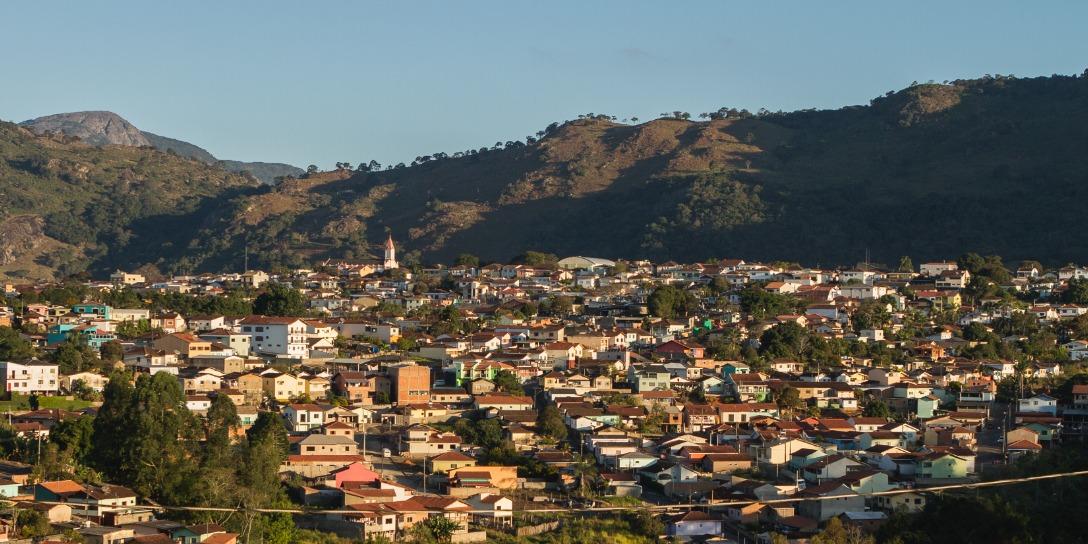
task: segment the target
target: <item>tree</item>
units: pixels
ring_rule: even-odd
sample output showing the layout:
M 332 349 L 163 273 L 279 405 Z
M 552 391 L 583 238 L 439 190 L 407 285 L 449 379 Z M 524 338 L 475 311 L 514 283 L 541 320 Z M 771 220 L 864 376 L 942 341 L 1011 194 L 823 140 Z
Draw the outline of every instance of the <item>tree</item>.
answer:
M 555 254 L 533 251 L 527 251 L 525 254 L 515 260 L 529 266 L 535 267 L 554 268 L 558 266 L 559 257 Z
M 127 427 L 134 419 L 131 414 L 134 390 L 128 373 L 115 372 L 110 378 L 103 392 L 103 403 L 93 421 L 93 439 L 91 457 L 94 466 L 109 476 L 118 472 L 122 462 L 122 454 L 132 434 Z
M 287 430 L 282 419 L 276 413 L 263 411 L 259 413 L 257 418 L 253 425 L 246 431 L 248 443 L 252 444 L 265 441 L 276 446 L 285 456 L 289 449 L 288 435 Z
M 757 286 L 749 286 L 740 292 L 740 301 L 742 310 L 756 319 L 761 320 L 767 317 L 790 313 L 801 307 L 796 299 L 787 295 L 782 295 L 767 291 Z
M 16 520 L 15 524 L 18 530 L 18 536 L 27 539 L 36 539 L 50 535 L 53 531 L 48 519 L 45 515 L 38 511 L 34 510 L 18 510 L 16 514 Z
M 666 319 L 670 319 L 682 315 L 687 315 L 698 309 L 698 302 L 691 293 L 671 285 L 662 285 L 652 292 L 648 300 L 649 311 L 655 316 Z
M 775 399 L 776 403 L 781 410 L 791 412 L 803 405 L 798 389 L 792 386 L 785 386 L 778 394 Z
M 760 355 L 770 359 L 781 358 L 803 359 L 808 346 L 809 332 L 795 322 L 785 322 L 766 330 L 760 337 Z
M 863 534 L 856 526 L 847 527 L 843 525 L 840 517 L 832 517 L 828 522 L 823 531 L 813 537 L 812 544 L 873 544 L 876 540 L 870 535 Z
M 475 268 L 479 266 L 480 262 L 479 258 L 474 255 L 467 253 L 461 253 L 456 259 L 455 264 L 472 268 Z
M 374 403 L 378 405 L 386 405 L 392 403 L 388 393 L 384 391 L 377 391 L 374 396 Z
M 552 438 L 557 441 L 561 441 L 567 438 L 568 434 L 567 427 L 562 416 L 554 404 L 548 404 L 539 414 L 537 420 L 537 430 L 539 433 Z
M 49 440 L 57 444 L 61 451 L 67 453 L 77 462 L 84 465 L 88 464 L 94 444 L 94 427 L 95 415 L 85 415 L 77 418 L 62 419 L 55 424 L 49 434 Z
M 864 329 L 877 329 L 882 328 L 891 321 L 891 315 L 887 308 L 887 303 L 880 300 L 872 299 L 862 301 L 852 317 L 855 330 L 859 332 Z
M 883 401 L 879 399 L 872 399 L 865 404 L 863 410 L 863 415 L 867 417 L 873 417 L 890 418 L 892 414 L 887 404 Z
M 451 542 L 453 535 L 462 528 L 460 523 L 444 516 L 430 516 L 422 523 L 429 531 L 435 540 L 440 543 L 446 543 Z
M 492 380 L 495 384 L 497 389 L 504 392 L 517 395 L 524 395 L 524 389 L 519 379 L 512 372 L 505 370 L 500 370 L 495 375 L 494 379 Z
M 499 422 L 495 419 L 484 419 L 476 422 L 476 432 L 478 445 L 487 448 L 493 448 L 502 444 L 503 440 L 503 431 Z
M 52 361 L 58 365 L 59 369 L 62 374 L 70 374 L 80 372 L 84 370 L 84 364 L 81 350 L 70 341 L 66 341 L 55 350 L 51 356 Z
M 179 380 L 167 373 L 140 376 L 134 388 L 128 385 L 128 375 L 115 373 L 107 386 L 103 404 L 95 421 L 94 431 L 95 459 L 97 467 L 111 480 L 128 486 L 141 495 L 176 504 L 187 504 L 193 497 L 192 486 L 199 482 L 192 444 L 196 443 L 196 421 L 185 405 L 185 398 Z
M 11 327 L 0 326 L 0 360 L 16 362 L 24 362 L 32 358 L 34 354 L 33 346 Z
M 218 463 L 230 454 L 231 438 L 235 430 L 241 423 L 234 404 L 227 395 L 216 394 L 205 416 L 204 426 L 205 438 L 205 453 L 204 460 L 206 465 Z
M 1061 297 L 1064 302 L 1075 304 L 1088 304 L 1088 280 L 1076 279 L 1069 279 L 1067 287 Z
M 122 360 L 124 357 L 124 349 L 121 343 L 116 340 L 112 340 L 105 343 L 100 350 L 103 361 L 109 363 L 115 363 Z
M 306 313 L 306 300 L 298 290 L 290 286 L 272 282 L 266 290 L 258 296 L 254 302 L 254 312 L 261 315 L 274 316 L 300 316 Z
M 900 272 L 914 272 L 914 267 L 911 258 L 908 256 L 902 256 L 899 261 L 898 270 Z

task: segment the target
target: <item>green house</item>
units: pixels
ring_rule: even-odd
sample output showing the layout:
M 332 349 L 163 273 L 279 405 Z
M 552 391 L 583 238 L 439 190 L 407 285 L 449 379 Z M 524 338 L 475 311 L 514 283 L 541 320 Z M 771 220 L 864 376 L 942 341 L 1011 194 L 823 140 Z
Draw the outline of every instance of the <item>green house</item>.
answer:
M 1039 423 L 1029 423 L 1024 426 L 1038 433 L 1038 438 L 1040 442 L 1052 442 L 1058 438 L 1059 428 L 1055 426 Z
M 917 469 L 917 476 L 921 479 L 944 479 L 965 478 L 967 475 L 967 462 L 964 458 L 948 453 L 937 453 L 935 452 L 922 459 Z

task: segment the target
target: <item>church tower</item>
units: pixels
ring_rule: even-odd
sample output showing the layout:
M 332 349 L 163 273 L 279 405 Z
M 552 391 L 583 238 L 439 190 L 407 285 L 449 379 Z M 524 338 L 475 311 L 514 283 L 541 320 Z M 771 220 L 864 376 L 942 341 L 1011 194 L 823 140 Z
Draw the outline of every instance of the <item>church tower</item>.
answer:
M 398 268 L 398 264 L 395 255 L 395 248 L 393 240 L 390 234 L 387 239 L 384 249 L 384 262 L 383 267 L 385 270 L 389 270 Z

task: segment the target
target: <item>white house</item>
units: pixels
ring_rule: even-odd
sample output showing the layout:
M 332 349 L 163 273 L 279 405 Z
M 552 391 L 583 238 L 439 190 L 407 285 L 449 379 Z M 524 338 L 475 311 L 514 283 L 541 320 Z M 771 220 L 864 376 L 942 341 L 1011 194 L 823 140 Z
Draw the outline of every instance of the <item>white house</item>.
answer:
M 253 316 L 243 319 L 240 323 L 240 332 L 251 337 L 251 346 L 254 352 L 271 355 L 279 355 L 299 359 L 307 357 L 309 353 L 307 338 L 307 325 L 303 320 L 293 317 L 276 317 Z
M 1057 399 L 1043 393 L 1040 393 L 1028 398 L 1019 399 L 1018 404 L 1018 412 L 1023 413 L 1045 413 L 1054 416 L 1057 414 Z
M 34 360 L 26 363 L 0 362 L 0 381 L 3 385 L 3 391 L 27 395 L 34 394 L 54 395 L 59 392 L 60 382 L 59 368 L 57 364 Z

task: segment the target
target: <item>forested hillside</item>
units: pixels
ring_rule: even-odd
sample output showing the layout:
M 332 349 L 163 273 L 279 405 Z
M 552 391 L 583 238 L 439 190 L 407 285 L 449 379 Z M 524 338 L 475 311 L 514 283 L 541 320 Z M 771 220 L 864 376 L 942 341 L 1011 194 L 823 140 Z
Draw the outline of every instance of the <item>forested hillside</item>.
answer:
M 855 263 L 868 252 L 875 261 L 895 262 L 904 254 L 917 260 L 954 257 L 968 251 L 1055 263 L 1080 260 L 1088 253 L 1088 233 L 1080 228 L 1078 203 L 1088 192 L 1088 77 L 1055 76 L 1029 79 L 997 77 L 915 86 L 874 99 L 869 105 L 822 111 L 748 113 L 725 108 L 701 116 L 678 112 L 653 121 L 623 123 L 601 114 L 552 125 L 522 141 L 499 142 L 486 148 L 421 156 L 411 165 L 382 166 L 376 162 L 288 179 L 274 188 L 220 194 L 197 206 L 198 198 L 187 198 L 176 228 L 164 237 L 149 223 L 127 222 L 124 249 L 91 253 L 91 268 L 113 266 L 121 256 L 135 264 L 154 263 L 164 272 L 237 268 L 248 244 L 252 263 L 264 266 L 299 264 L 315 258 L 362 257 L 390 231 L 404 252 L 416 260 L 447 260 L 465 251 L 489 260 L 504 260 L 528 250 L 613 257 L 695 260 L 716 257 L 787 260 L 826 265 Z M 29 210 L 36 197 L 63 203 L 63 174 L 26 166 L 22 148 L 33 146 L 48 160 L 71 146 L 42 142 L 7 125 L 1 166 L 28 179 L 45 178 L 19 209 Z M 69 219 L 58 219 L 56 206 L 47 207 L 45 226 L 61 243 L 87 243 L 78 237 L 117 229 L 111 214 L 97 215 L 83 206 Z M 99 183 L 138 201 L 159 199 L 157 183 L 121 183 L 119 170 L 105 170 Z M 139 165 L 198 164 L 146 150 L 127 149 Z M 247 185 L 209 168 L 202 170 L 218 191 Z M 194 197 L 211 194 L 197 182 Z M 121 151 L 112 147 L 97 152 L 109 157 Z M 3 187 L 13 182 L 0 174 Z

